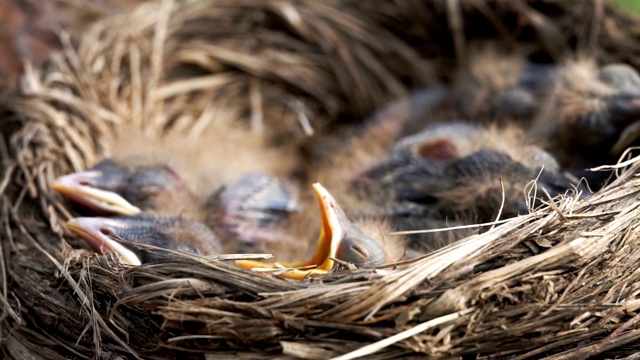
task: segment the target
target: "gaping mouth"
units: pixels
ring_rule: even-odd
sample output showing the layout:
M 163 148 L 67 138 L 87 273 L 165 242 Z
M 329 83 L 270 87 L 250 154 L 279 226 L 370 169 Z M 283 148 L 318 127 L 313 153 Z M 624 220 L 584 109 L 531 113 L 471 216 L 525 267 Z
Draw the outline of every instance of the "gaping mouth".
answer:
M 51 188 L 67 197 L 71 200 L 95 211 L 99 211 L 121 215 L 134 215 L 139 214 L 141 210 L 116 193 L 100 189 L 90 185 L 92 179 L 96 179 L 102 175 L 99 171 L 88 171 L 64 176 L 57 179 L 51 184 Z
M 113 252 L 119 255 L 123 262 L 130 265 L 141 265 L 141 261 L 135 253 L 108 235 L 112 233 L 112 229 L 116 229 L 124 226 L 115 219 L 92 217 L 82 217 L 70 220 L 67 224 L 68 228 L 84 240 L 97 252 L 102 253 Z
M 329 272 L 334 266 L 334 260 L 344 234 L 343 229 L 338 212 L 342 211 L 332 195 L 321 184 L 317 183 L 312 186 L 320 205 L 321 217 L 321 229 L 316 252 L 310 260 L 301 262 L 283 263 L 269 263 L 251 260 L 237 260 L 236 264 L 246 269 L 257 271 L 268 271 L 271 269 L 276 273 L 282 277 L 296 279 L 302 279 L 306 277 Z

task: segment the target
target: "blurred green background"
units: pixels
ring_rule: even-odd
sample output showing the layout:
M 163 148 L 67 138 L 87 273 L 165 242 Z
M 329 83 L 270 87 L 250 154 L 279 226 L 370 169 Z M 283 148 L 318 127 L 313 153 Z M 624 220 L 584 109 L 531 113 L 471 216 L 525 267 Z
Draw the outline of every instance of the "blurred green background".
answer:
M 620 7 L 636 15 L 640 15 L 640 0 L 611 0 L 612 2 L 616 4 Z

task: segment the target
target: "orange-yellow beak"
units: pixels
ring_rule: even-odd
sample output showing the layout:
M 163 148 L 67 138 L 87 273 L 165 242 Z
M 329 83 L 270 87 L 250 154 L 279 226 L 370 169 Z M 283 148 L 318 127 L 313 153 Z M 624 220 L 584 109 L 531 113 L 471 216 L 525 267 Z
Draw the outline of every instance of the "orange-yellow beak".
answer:
M 327 273 L 334 268 L 334 257 L 349 261 L 359 257 L 364 249 L 365 255 L 375 255 L 371 257 L 366 256 L 368 265 L 380 265 L 382 261 L 379 255 L 384 252 L 375 242 L 357 230 L 353 224 L 347 219 L 343 211 L 328 191 L 317 182 L 313 187 L 320 205 L 321 215 L 321 230 L 315 255 L 309 261 L 286 263 L 269 263 L 251 260 L 237 260 L 236 264 L 249 270 L 275 273 L 284 278 L 301 279 L 314 275 Z
M 110 191 L 104 190 L 88 185 L 93 180 L 103 175 L 98 171 L 87 171 L 63 176 L 57 179 L 51 184 L 51 188 L 75 202 L 94 210 L 121 215 L 134 215 L 139 214 L 141 210 L 116 193 Z

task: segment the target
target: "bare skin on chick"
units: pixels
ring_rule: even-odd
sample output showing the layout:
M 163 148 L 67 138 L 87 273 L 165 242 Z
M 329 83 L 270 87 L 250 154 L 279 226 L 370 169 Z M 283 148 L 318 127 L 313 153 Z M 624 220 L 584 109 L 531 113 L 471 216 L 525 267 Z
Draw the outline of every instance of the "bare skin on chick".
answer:
M 614 163 L 625 148 L 635 142 L 640 136 L 640 76 L 633 68 L 622 64 L 613 64 L 599 68 L 592 61 L 581 61 L 568 64 L 560 70 L 560 79 L 552 92 L 552 99 L 538 117 L 530 135 L 542 144 L 545 148 L 556 156 L 562 166 L 576 175 L 587 179 L 592 187 L 599 188 L 610 174 L 589 172 L 586 168 Z

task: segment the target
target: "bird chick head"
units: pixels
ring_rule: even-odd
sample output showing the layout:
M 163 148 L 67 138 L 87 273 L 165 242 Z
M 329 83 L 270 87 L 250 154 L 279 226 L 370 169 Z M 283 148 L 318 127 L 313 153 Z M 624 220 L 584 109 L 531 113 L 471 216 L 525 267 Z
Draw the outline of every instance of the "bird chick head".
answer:
M 129 175 L 128 169 L 108 160 L 102 162 L 92 169 L 88 171 L 75 173 L 63 176 L 57 179 L 51 184 L 51 188 L 60 193 L 72 201 L 81 205 L 95 212 L 111 214 L 134 215 L 141 212 L 140 208 L 136 207 L 116 192 Z
M 219 239 L 204 224 L 184 218 L 164 217 L 147 214 L 107 218 L 99 217 L 86 217 L 74 218 L 67 223 L 68 228 L 80 237 L 98 253 L 116 253 L 126 265 L 139 265 L 145 262 L 153 261 L 163 258 L 152 252 L 148 251 L 135 251 L 125 245 L 127 241 L 135 243 L 150 245 L 161 248 L 191 253 L 209 255 L 220 253 L 222 249 Z M 119 240 L 124 240 L 123 244 Z
M 51 188 L 59 192 L 71 200 L 97 213 L 123 215 L 134 215 L 139 213 L 143 210 L 155 210 L 160 212 L 164 209 L 179 206 L 190 199 L 190 194 L 185 183 L 169 166 L 162 164 L 131 166 L 120 164 L 110 159 L 103 161 L 88 171 L 75 173 L 58 178 L 52 183 Z
M 329 272 L 334 268 L 336 259 L 351 263 L 360 267 L 373 267 L 381 265 L 389 260 L 382 245 L 366 235 L 351 222 L 331 194 L 317 182 L 313 186 L 321 211 L 321 227 L 316 252 L 309 261 L 286 263 L 266 263 L 257 261 L 245 260 L 235 261 L 238 265 L 244 268 L 264 271 L 271 269 L 282 277 L 296 279 L 301 279 L 311 276 Z

